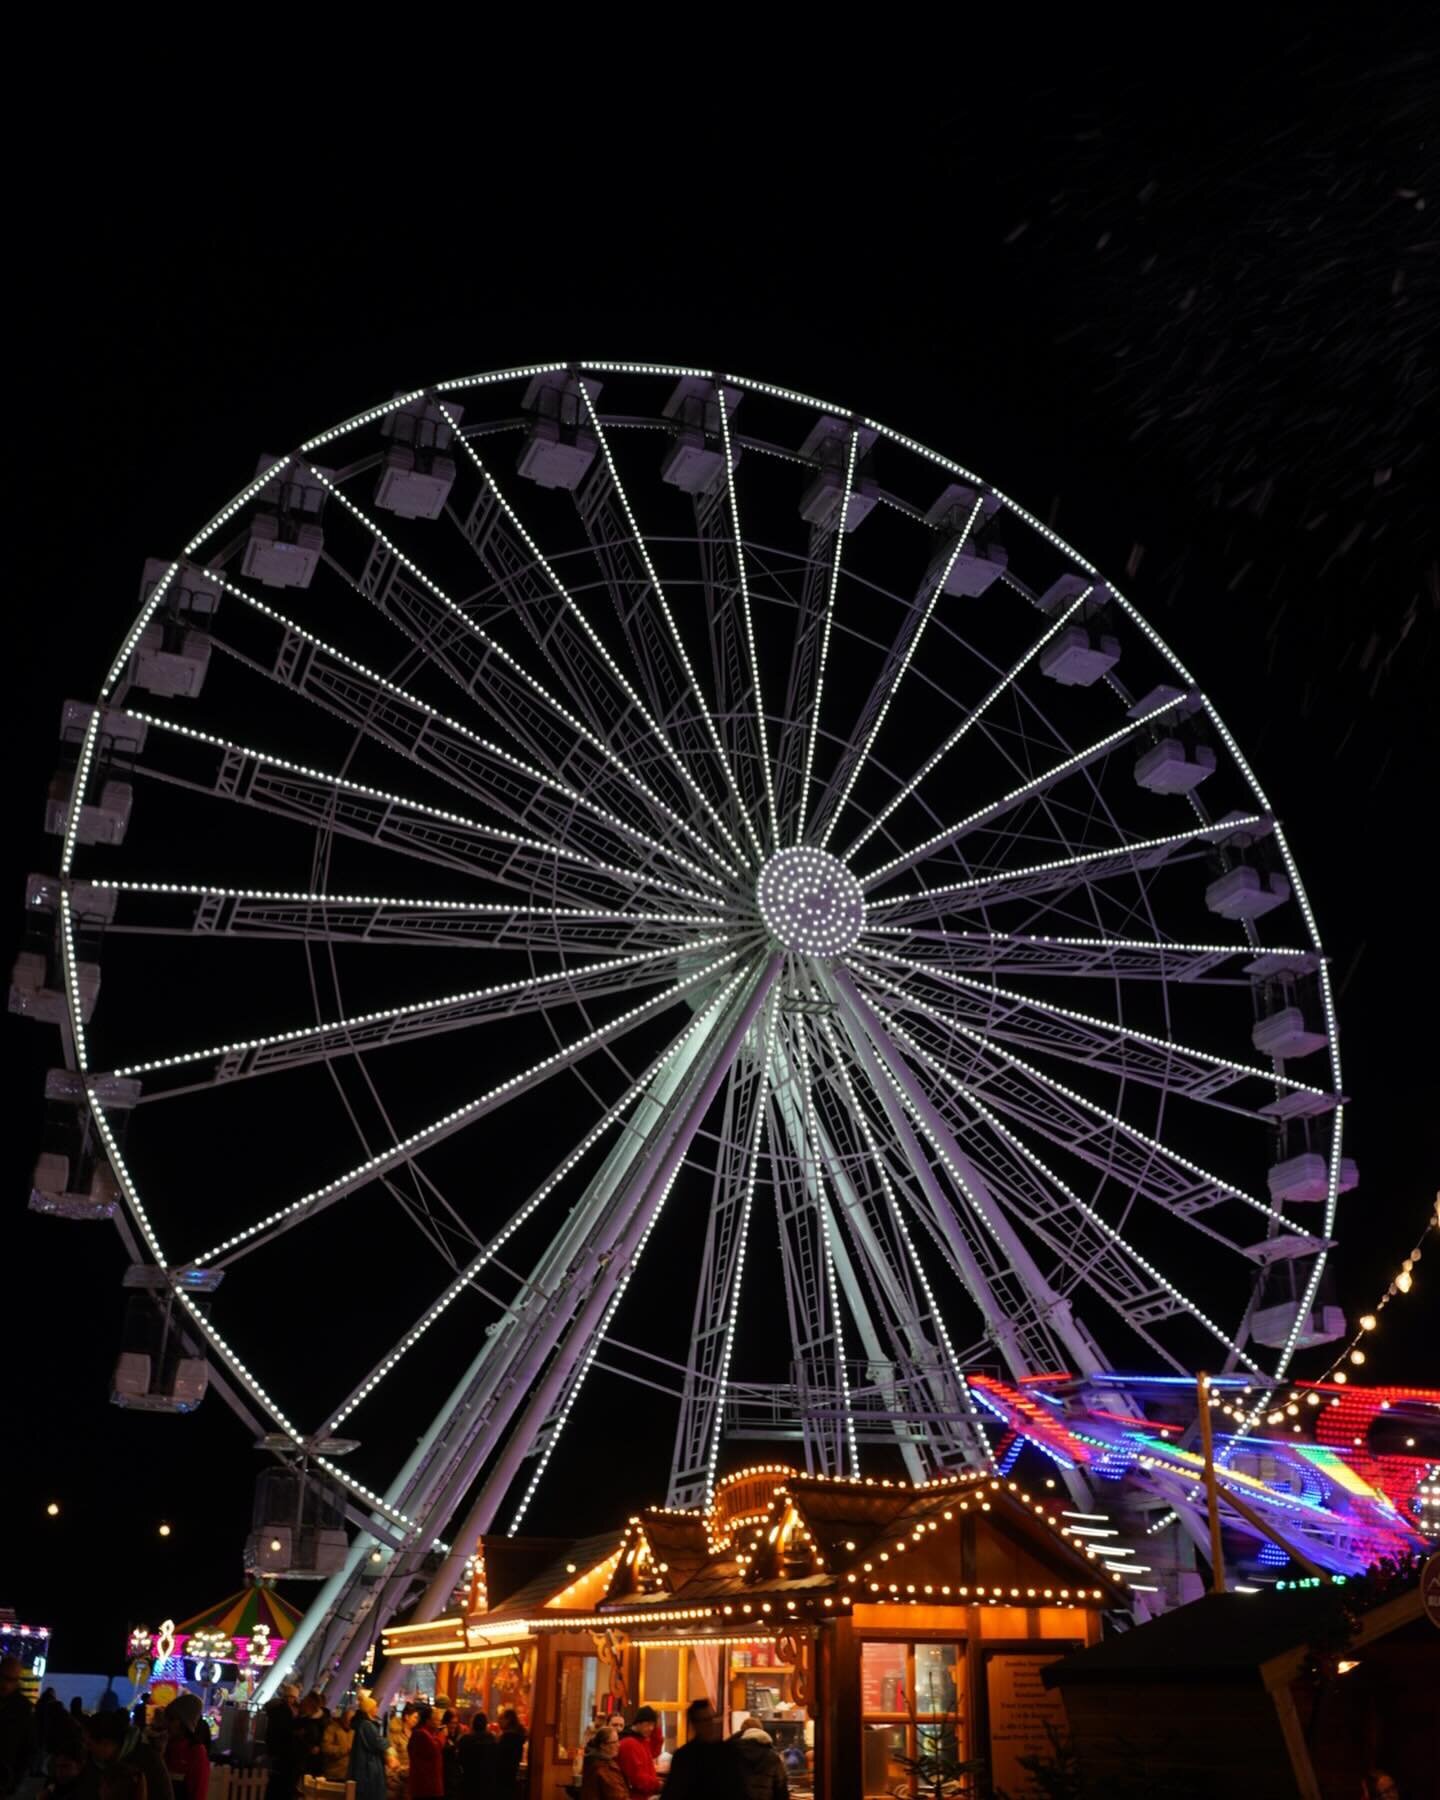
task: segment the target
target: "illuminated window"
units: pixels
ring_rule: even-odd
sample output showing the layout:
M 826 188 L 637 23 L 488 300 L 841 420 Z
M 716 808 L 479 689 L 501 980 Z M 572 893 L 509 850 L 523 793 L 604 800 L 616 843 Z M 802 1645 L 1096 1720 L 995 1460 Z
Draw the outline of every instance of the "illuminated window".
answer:
M 679 1648 L 641 1646 L 639 1705 L 652 1707 L 660 1717 L 660 1725 L 667 1747 L 674 1749 L 685 1741 L 683 1721 L 688 1699 L 687 1658 Z
M 969 1731 L 963 1703 L 963 1647 L 955 1642 L 916 1642 L 871 1640 L 861 1645 L 861 1710 L 863 1794 L 867 1800 L 891 1800 L 891 1796 L 952 1790 L 968 1751 Z

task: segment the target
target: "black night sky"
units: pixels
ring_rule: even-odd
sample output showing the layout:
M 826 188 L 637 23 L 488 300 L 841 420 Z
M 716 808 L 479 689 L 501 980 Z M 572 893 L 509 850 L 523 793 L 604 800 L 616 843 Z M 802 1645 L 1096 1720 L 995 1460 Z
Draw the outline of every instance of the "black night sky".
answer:
M 632 108 L 615 83 L 577 112 L 558 66 L 533 109 L 485 97 L 452 136 L 440 108 L 287 122 L 291 157 L 223 150 L 219 130 L 181 131 L 174 108 L 111 118 L 67 174 L 12 180 L 12 501 L 9 920 L 17 938 L 26 872 L 55 867 L 56 843 L 39 829 L 63 699 L 92 696 L 132 615 L 142 558 L 169 553 L 274 450 L 405 386 L 539 358 L 630 357 L 725 368 L 835 399 L 956 456 L 1064 532 L 1149 613 L 1219 705 L 1283 818 L 1335 969 L 1359 1188 L 1342 1209 L 1337 1281 L 1350 1316 L 1371 1306 L 1418 1233 L 1440 1179 L 1436 1100 L 1434 876 L 1440 489 L 1440 55 L 1420 13 L 1352 42 L 1301 29 L 1219 32 L 1156 65 L 1143 50 L 955 42 L 956 74 L 906 95 L 816 98 L 671 79 Z M 214 1395 L 193 1418 L 134 1416 L 108 1405 L 125 1257 L 112 1231 L 38 1217 L 24 1208 L 55 1040 L 49 1028 L 9 1019 L 0 1244 L 7 1352 L 0 1404 L 0 1603 L 54 1630 L 58 1669 L 117 1668 L 128 1623 L 189 1614 L 237 1587 L 257 1455 Z M 613 1389 L 606 1422 L 572 1448 L 588 1480 L 556 1482 L 533 1528 L 596 1530 L 661 1492 L 669 1448 Z M 352 1262 L 307 1259 L 298 1241 L 285 1307 L 321 1305 L 334 1331 L 364 1330 L 363 1285 L 386 1277 L 375 1247 L 356 1242 Z M 1440 1380 L 1430 1262 L 1372 1346 L 1376 1380 Z M 193 1206 L 204 1212 L 207 1148 L 197 1145 Z

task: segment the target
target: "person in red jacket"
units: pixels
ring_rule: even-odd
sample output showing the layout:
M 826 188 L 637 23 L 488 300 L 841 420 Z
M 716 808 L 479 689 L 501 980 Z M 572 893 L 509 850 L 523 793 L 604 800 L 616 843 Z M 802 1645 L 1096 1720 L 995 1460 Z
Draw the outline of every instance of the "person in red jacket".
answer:
M 659 1793 L 663 1785 L 655 1765 L 664 1748 L 663 1736 L 659 1729 L 658 1714 L 651 1708 L 642 1705 L 636 1712 L 630 1726 L 622 1735 L 619 1741 L 617 1756 L 618 1767 L 626 1782 L 631 1800 Z
M 444 1738 L 433 1722 L 433 1712 L 429 1706 L 421 1705 L 416 1710 L 415 1724 L 409 1740 L 409 1772 L 407 1786 L 407 1800 L 444 1800 L 445 1792 L 444 1769 Z
M 207 1744 L 201 1731 L 202 1707 L 199 1696 L 183 1692 L 168 1708 L 165 1717 L 167 1739 L 164 1759 L 176 1800 L 207 1800 L 210 1770 Z

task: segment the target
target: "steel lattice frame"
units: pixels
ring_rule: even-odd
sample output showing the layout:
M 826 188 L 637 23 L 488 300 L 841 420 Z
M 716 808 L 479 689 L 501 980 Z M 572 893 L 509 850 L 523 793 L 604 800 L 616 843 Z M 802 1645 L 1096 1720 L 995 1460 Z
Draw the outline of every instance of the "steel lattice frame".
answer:
M 817 1470 L 851 1471 L 865 1441 L 888 1433 L 911 1479 L 990 1457 L 965 1372 L 1209 1365 L 1282 1379 L 1320 1284 L 1340 1191 L 1342 1099 L 1329 978 L 1299 875 L 1269 803 L 1209 698 L 1129 600 L 1047 527 L 957 464 L 876 423 L 773 386 L 699 370 L 619 363 L 537 366 L 445 382 L 359 414 L 273 464 L 192 539 L 143 604 L 83 730 L 61 860 L 59 918 L 72 1054 L 123 1192 L 122 1231 L 171 1289 L 236 1411 L 338 1484 L 357 1528 L 347 1563 L 314 1604 L 283 1665 L 349 1678 L 381 1621 L 425 1582 L 419 1617 L 447 1602 L 477 1531 L 520 1522 L 596 1361 L 629 1354 L 615 1331 L 632 1277 L 676 1181 L 705 1186 L 688 1360 L 660 1372 L 680 1393 L 670 1502 L 705 1502 L 727 1437 L 768 1411 Z M 439 1270 L 439 1290 L 393 1340 L 325 1349 L 344 1389 L 318 1419 L 293 1421 L 246 1334 L 246 1276 L 285 1239 L 379 1191 L 390 1195 Z M 125 1017 L 84 1018 L 80 893 L 112 897 L 105 970 L 131 943 L 304 958 L 311 1022 L 224 1035 L 193 1022 L 141 1056 L 125 1053 Z M 285 1108 L 291 1085 L 323 1078 L 361 1147 L 207 1235 L 141 1180 L 146 1145 L 177 1106 Z M 395 1391 L 394 1374 L 456 1302 L 488 1331 L 402 1469 L 358 1478 L 322 1446 Z M 509 1108 L 560 1083 L 575 1134 L 497 1208 L 452 1200 L 434 1154 L 462 1133 L 491 1158 Z M 168 704 L 135 691 L 141 636 L 197 580 L 220 596 L 203 696 Z M 397 520 L 374 499 L 385 429 L 400 415 L 428 418 L 456 466 L 442 517 Z M 768 1388 L 736 1375 L 737 1325 L 763 1216 L 775 1221 L 792 1368 Z M 325 526 L 314 583 L 278 596 L 241 573 L 248 519 L 295 489 Z M 224 810 L 237 842 L 306 847 L 309 875 L 272 884 L 194 870 L 165 807 Z M 504 1075 L 418 1116 L 407 1061 L 490 1023 L 503 1023 L 514 1060 Z M 1274 945 L 1203 910 L 1206 882 L 1265 857 L 1291 886 Z M 514 467 L 547 386 L 584 475 L 572 492 L 541 490 Z M 1295 1329 L 1269 1352 L 1248 1335 L 1265 1267 L 1281 1244 L 1304 1257 Z M 1251 1047 L 1253 1021 L 1286 1002 L 1310 1008 L 1328 1044 L 1303 1077 Z M 1191 794 L 1158 795 L 1136 785 L 1136 757 L 1167 737 L 1215 752 L 1217 767 Z M 136 788 L 136 840 L 125 850 L 82 847 L 82 807 L 120 777 Z M 1324 1156 L 1325 1199 L 1296 1213 L 1266 1192 L 1266 1168 L 1301 1149 Z M 1098 678 L 1067 686 L 1048 675 L 1049 655 L 1075 629 L 1119 652 Z M 709 479 L 688 495 L 659 471 L 680 427 L 683 398 Z M 427 985 L 454 949 L 482 950 L 505 975 Z M 114 1074 L 143 1084 L 124 1156 L 107 1099 Z M 379 1004 L 353 973 L 362 954 L 389 970 Z

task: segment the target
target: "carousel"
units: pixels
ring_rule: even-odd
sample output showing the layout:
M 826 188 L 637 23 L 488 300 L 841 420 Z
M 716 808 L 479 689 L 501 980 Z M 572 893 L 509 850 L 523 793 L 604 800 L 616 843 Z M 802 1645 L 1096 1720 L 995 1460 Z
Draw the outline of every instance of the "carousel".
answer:
M 256 1582 L 200 1613 L 177 1623 L 167 1616 L 156 1629 L 142 1623 L 131 1631 L 128 1643 L 130 1679 L 139 1691 L 148 1691 L 152 1707 L 163 1707 L 183 1693 L 197 1693 L 213 1729 L 219 1731 L 227 1704 L 247 1707 L 264 1677 L 299 1623 L 301 1614 L 267 1585 Z

